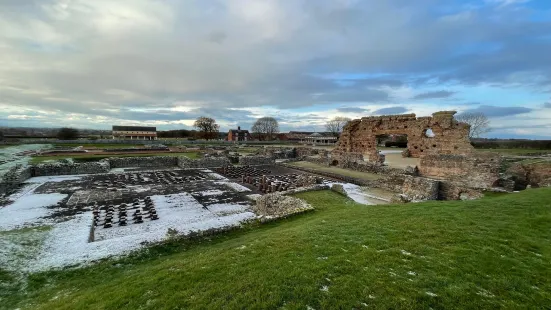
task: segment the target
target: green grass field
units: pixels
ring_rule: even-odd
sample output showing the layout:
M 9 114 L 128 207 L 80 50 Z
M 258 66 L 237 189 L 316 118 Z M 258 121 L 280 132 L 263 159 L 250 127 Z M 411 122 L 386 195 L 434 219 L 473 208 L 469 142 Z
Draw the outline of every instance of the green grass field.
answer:
M 376 180 L 382 177 L 381 176 L 373 173 L 362 172 L 346 169 L 335 167 L 329 167 L 314 163 L 305 161 L 295 162 L 289 163 L 290 166 L 294 166 L 299 167 L 313 169 L 317 171 L 332 173 L 364 180 Z
M 84 144 L 72 143 L 68 143 L 66 144 L 54 144 L 54 147 L 68 148 L 72 148 L 81 146 L 86 147 L 91 147 L 108 149 L 119 148 L 128 148 L 139 147 L 143 147 L 143 144 L 98 144 Z
M 23 283 L 15 281 L 10 273 L 0 272 L 0 308 L 13 309 L 303 309 L 430 309 L 532 309 L 548 307 L 551 299 L 551 222 L 550 187 L 505 195 L 492 195 L 477 201 L 430 202 L 404 205 L 363 206 L 330 191 L 304 193 L 297 195 L 315 206 L 316 211 L 285 220 L 260 226 L 254 225 L 220 236 L 192 241 L 175 241 L 155 247 L 118 261 L 106 261 L 87 268 L 30 275 Z
M 536 154 L 542 155 L 547 154 L 551 154 L 551 150 L 547 149 L 548 150 L 542 149 L 518 149 L 520 148 L 514 149 L 477 149 L 479 148 L 475 149 L 478 151 L 499 153 L 505 155 L 515 155 Z
M 189 158 L 194 159 L 199 158 L 199 154 L 196 152 L 169 153 L 164 152 L 165 153 L 140 154 L 108 155 L 84 155 L 62 156 L 42 156 L 32 157 L 31 163 L 36 164 L 41 163 L 47 161 L 64 159 L 71 158 L 77 161 L 95 161 L 111 157 L 139 157 L 162 156 L 185 156 Z

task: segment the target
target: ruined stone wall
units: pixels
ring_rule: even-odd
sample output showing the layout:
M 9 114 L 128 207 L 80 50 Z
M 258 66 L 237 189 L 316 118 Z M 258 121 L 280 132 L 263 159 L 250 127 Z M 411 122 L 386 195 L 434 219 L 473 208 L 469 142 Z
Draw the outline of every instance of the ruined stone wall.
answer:
M 479 190 L 473 189 L 463 185 L 457 183 L 446 181 L 442 181 L 439 188 L 438 197 L 439 200 L 469 200 L 481 198 L 483 197 L 483 193 Z
M 536 162 L 524 163 L 515 163 L 510 166 L 507 170 L 507 174 L 511 176 L 511 178 L 514 182 L 514 189 L 519 190 L 525 189 L 528 185 L 532 187 L 542 187 L 551 186 L 551 160 L 541 160 Z
M 320 152 L 323 153 L 323 150 L 320 150 L 309 147 L 297 147 L 296 150 L 296 156 L 300 158 L 300 157 L 316 155 L 320 154 Z
M 181 168 L 206 168 L 221 167 L 231 165 L 230 160 L 226 157 L 210 157 L 198 159 L 190 159 L 186 157 L 178 157 L 178 166 Z
M 263 156 L 244 156 L 239 158 L 239 164 L 242 165 L 270 165 L 275 164 L 275 159 L 271 157 Z
M 174 167 L 178 165 L 178 157 L 174 156 L 153 156 L 149 157 L 130 157 L 108 158 L 111 168 L 119 168 L 142 167 L 149 167 L 153 168 L 158 167 Z
M 437 200 L 439 196 L 439 188 L 440 182 L 436 180 L 427 178 L 410 176 L 404 176 L 404 180 L 402 188 L 402 194 L 412 201 Z
M 469 154 L 473 150 L 468 137 L 470 125 L 457 122 L 453 117 L 455 111 L 434 112 L 432 117 L 418 117 L 414 114 L 396 115 L 372 117 L 366 117 L 349 122 L 344 128 L 336 147 L 332 153 L 332 157 L 336 159 L 348 153 L 358 153 L 368 156 L 370 162 L 378 162 L 379 156 L 376 147 L 376 136 L 386 134 L 408 134 L 408 148 L 410 156 L 417 157 L 428 154 Z M 429 137 L 425 134 L 428 129 L 432 130 L 434 137 Z
M 69 175 L 87 174 L 91 174 L 108 173 L 110 170 L 110 165 L 108 160 L 101 160 L 103 161 L 84 163 L 62 162 L 46 163 L 35 165 L 30 168 L 31 174 L 33 177 L 42 176 Z
M 0 175 L 0 195 L 7 194 L 12 191 L 16 189 L 20 184 L 24 182 L 32 176 L 30 167 L 20 165 L 16 165 L 6 171 Z
M 445 180 L 455 183 L 460 186 L 478 189 L 487 189 L 495 186 L 500 178 L 500 171 L 502 164 L 501 156 L 491 153 L 473 153 L 470 155 L 426 155 L 421 157 L 419 168 L 419 175 L 429 177 Z

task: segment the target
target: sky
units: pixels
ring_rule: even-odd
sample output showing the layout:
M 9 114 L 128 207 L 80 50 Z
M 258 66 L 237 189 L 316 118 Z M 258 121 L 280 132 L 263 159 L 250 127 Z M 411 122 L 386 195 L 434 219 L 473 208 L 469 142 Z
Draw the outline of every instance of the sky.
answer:
M 191 129 L 195 119 L 201 116 L 213 117 L 224 131 L 238 126 L 249 128 L 258 117 L 271 116 L 277 119 L 283 132 L 291 130 L 322 131 L 327 120 L 337 116 L 356 118 L 374 115 L 414 113 L 418 116 L 429 116 L 436 111 L 482 112 L 490 118 L 491 131 L 486 137 L 551 139 L 551 0 L 541 0 L 267 0 L 0 0 L 0 126 L 51 127 L 70 126 L 78 128 L 110 129 L 112 125 L 152 125 L 160 130 Z

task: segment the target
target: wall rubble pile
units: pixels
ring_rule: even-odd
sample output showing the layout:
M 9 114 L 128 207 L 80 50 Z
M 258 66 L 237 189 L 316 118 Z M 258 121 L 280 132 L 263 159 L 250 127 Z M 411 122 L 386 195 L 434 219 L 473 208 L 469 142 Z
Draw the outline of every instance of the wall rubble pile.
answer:
M 313 210 L 315 209 L 303 200 L 293 197 L 284 195 L 280 193 L 270 193 L 257 198 L 256 203 L 253 207 L 253 211 L 259 216 L 270 219 L 274 219 L 286 217 L 295 214 Z

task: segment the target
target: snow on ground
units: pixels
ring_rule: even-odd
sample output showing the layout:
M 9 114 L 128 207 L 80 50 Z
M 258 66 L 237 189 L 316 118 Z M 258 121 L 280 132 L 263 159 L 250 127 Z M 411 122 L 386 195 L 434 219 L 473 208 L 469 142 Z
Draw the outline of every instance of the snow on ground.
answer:
M 0 231 L 12 230 L 28 226 L 35 226 L 44 224 L 49 221 L 43 218 L 53 210 L 45 208 L 54 205 L 68 197 L 66 194 L 61 194 L 55 193 L 53 194 L 28 194 L 17 199 L 11 204 L 0 209 Z
M 367 198 L 365 194 L 362 190 L 360 186 L 354 184 L 348 183 L 347 183 L 342 184 L 342 185 L 348 196 L 356 202 L 363 204 L 370 205 L 374 205 Z
M 226 192 L 217 189 L 213 189 L 211 190 L 207 190 L 196 192 L 196 193 L 201 195 L 202 196 L 218 196 L 223 194 Z
M 27 268 L 31 271 L 36 271 L 78 264 L 83 264 L 111 256 L 119 256 L 144 246 L 142 242 L 158 242 L 166 238 L 168 229 L 172 228 L 184 235 L 194 231 L 202 231 L 210 229 L 237 226 L 242 222 L 257 217 L 254 213 L 248 211 L 247 207 L 239 205 L 223 204 L 209 206 L 207 210 L 188 193 L 181 193 L 165 196 L 151 196 L 160 219 L 140 224 L 132 224 L 125 227 L 115 227 L 108 229 L 98 228 L 97 233 L 106 239 L 100 241 L 88 242 L 92 220 L 92 213 L 79 214 L 69 221 L 55 225 L 46 241 L 43 250 Z
M 342 185 L 348 197 L 358 203 L 368 205 L 374 205 L 374 203 L 370 202 L 367 198 L 366 193 L 362 191 L 361 187 L 357 185 L 349 183 L 334 183 L 330 182 L 326 184 L 330 186 L 334 184 L 338 184 Z
M 88 175 L 70 175 L 50 176 L 34 177 L 29 179 L 24 182 L 28 183 L 37 183 L 56 182 L 69 181 L 80 180 L 84 177 Z
M 227 178 L 217 173 L 215 173 L 210 170 L 201 170 L 202 172 L 206 172 L 210 178 L 220 180 L 228 180 Z
M 249 192 L 252 191 L 248 188 L 237 183 L 231 182 L 215 182 L 215 184 L 222 184 L 238 192 Z
M 379 152 L 384 155 L 387 154 L 400 154 L 404 151 L 402 150 L 383 150 L 379 151 Z

